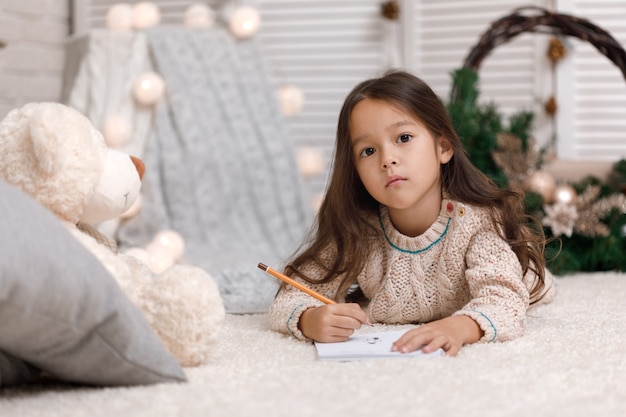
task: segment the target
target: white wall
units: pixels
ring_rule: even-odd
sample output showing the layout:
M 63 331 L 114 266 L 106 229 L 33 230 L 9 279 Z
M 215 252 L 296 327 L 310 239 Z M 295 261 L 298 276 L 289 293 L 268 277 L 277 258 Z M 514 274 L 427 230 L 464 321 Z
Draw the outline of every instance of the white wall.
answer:
M 4 117 L 10 110 L 31 101 L 56 101 L 60 99 L 64 61 L 64 43 L 69 32 L 69 0 L 0 0 L 0 39 L 7 46 L 0 50 L 0 118 Z

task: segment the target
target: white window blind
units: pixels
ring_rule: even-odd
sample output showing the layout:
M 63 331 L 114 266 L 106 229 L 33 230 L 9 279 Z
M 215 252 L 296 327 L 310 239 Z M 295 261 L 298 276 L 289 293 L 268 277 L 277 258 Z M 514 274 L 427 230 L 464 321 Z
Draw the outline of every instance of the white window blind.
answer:
M 461 67 L 466 57 L 484 32 L 488 30 L 493 22 L 510 14 L 514 9 L 523 5 L 542 6 L 546 1 L 528 1 L 522 4 L 517 0 L 421 0 L 414 3 L 413 20 L 415 29 L 411 35 L 414 45 L 412 49 L 415 55 L 411 57 L 412 68 L 447 102 L 452 84 L 451 72 Z M 545 125 L 550 122 L 544 117 L 542 104 L 551 94 L 550 73 L 546 71 L 545 46 L 547 42 L 545 35 L 521 34 L 507 43 L 501 44 L 489 53 L 483 60 L 478 71 L 480 92 L 479 101 L 483 103 L 493 102 L 505 116 L 523 110 L 529 110 L 535 113 L 535 135 L 540 143 L 544 143 L 548 140 L 549 130 Z
M 262 29 L 259 35 L 277 83 L 293 83 L 303 90 L 305 97 L 303 112 L 287 119 L 288 128 L 295 146 L 314 146 L 323 151 L 327 163 L 331 160 L 339 110 L 346 95 L 360 81 L 380 73 L 384 58 L 382 24 L 380 13 L 380 2 L 376 0 L 263 0 L 260 4 L 262 19 Z M 321 193 L 327 177 L 312 178 L 314 189 Z
M 558 116 L 558 145 L 559 157 L 570 159 L 602 160 L 615 161 L 621 158 L 626 158 L 626 82 L 619 68 L 589 43 L 570 37 L 568 55 L 559 67 L 559 101 L 561 110 Z M 626 45 L 626 3 L 622 0 L 589 1 L 561 0 L 559 6 L 561 12 L 583 17 L 608 32 L 622 45 Z

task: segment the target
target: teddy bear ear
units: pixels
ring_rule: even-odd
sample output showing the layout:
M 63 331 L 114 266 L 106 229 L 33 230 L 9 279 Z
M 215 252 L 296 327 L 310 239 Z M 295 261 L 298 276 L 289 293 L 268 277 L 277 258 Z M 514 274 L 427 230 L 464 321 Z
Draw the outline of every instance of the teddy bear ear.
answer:
M 62 149 L 60 142 L 68 126 L 64 126 L 66 121 L 62 114 L 64 109 L 62 105 L 55 103 L 41 103 L 34 111 L 30 121 L 30 133 L 34 154 L 37 161 L 37 166 L 40 171 L 47 175 L 52 175 L 58 172 L 63 165 L 64 154 L 58 151 Z

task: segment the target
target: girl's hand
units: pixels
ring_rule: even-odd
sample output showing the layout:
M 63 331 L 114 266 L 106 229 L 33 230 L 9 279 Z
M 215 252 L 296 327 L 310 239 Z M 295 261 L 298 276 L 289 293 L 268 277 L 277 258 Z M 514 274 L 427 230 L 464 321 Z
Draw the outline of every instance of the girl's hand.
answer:
M 456 356 L 463 345 L 473 343 L 477 341 L 482 337 L 484 332 L 473 319 L 468 316 L 459 315 L 449 317 L 429 323 L 408 331 L 399 338 L 392 346 L 392 351 L 407 353 L 421 348 L 424 353 L 429 353 L 441 348 L 445 351 L 448 356 Z
M 353 334 L 355 330 L 360 328 L 362 324 L 369 324 L 367 314 L 355 303 L 340 303 L 338 304 L 331 304 L 307 309 L 301 316 L 299 320 L 298 327 L 306 337 L 318 342 L 339 342 L 346 341 Z

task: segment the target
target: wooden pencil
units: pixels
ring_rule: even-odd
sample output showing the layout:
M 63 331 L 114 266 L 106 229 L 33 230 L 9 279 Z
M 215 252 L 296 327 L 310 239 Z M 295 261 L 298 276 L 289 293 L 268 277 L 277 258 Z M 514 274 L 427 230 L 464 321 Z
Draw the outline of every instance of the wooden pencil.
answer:
M 262 263 L 258 263 L 258 267 L 266 272 L 282 281 L 287 284 L 292 286 L 326 304 L 336 304 L 335 301 L 326 297 L 285 275 L 273 269 Z

